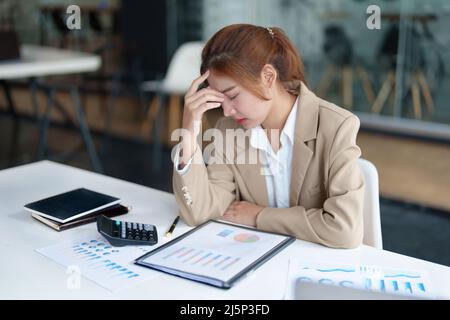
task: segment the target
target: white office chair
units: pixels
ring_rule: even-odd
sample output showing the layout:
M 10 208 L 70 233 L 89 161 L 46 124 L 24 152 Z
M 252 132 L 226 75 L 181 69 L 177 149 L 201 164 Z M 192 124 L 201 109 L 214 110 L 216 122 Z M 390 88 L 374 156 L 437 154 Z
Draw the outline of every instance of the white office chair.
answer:
M 180 46 L 175 53 L 169 65 L 167 73 L 165 77 L 162 81 L 149 81 L 142 84 L 141 89 L 148 92 L 158 92 L 177 95 L 181 95 L 186 92 L 194 79 L 198 77 L 201 63 L 201 53 L 204 46 L 204 42 L 189 42 Z
M 204 46 L 204 42 L 189 42 L 180 46 L 175 53 L 169 65 L 167 73 L 164 79 L 160 81 L 150 81 L 142 83 L 141 90 L 145 92 L 154 92 L 155 96 L 150 103 L 146 118 L 141 127 L 141 132 L 151 132 L 154 152 L 153 158 L 154 162 L 153 167 L 155 171 L 159 171 L 161 154 L 160 129 L 161 121 L 157 119 L 161 113 L 161 108 L 164 98 L 168 96 L 170 98 L 169 102 L 168 119 L 168 127 L 169 137 L 172 131 L 181 126 L 182 116 L 182 110 L 180 102 L 181 98 L 188 90 L 193 80 L 199 77 L 200 73 L 201 59 L 201 53 Z
M 376 167 L 370 162 L 364 159 L 358 159 L 358 163 L 363 173 L 365 181 L 364 209 L 364 232 L 363 243 L 370 246 L 380 249 L 382 249 L 382 236 L 379 201 L 379 192 L 378 173 Z
M 180 97 L 186 93 L 194 79 L 199 77 L 199 73 L 201 62 L 201 53 L 204 46 L 204 42 L 189 42 L 180 46 L 175 53 L 169 65 L 165 78 L 160 81 L 150 81 L 142 83 L 141 90 L 145 92 L 152 92 L 157 94 L 150 104 L 148 117 L 142 128 L 150 131 L 156 120 L 163 97 L 170 96 L 169 111 L 169 133 L 180 125 L 181 121 L 180 101 Z

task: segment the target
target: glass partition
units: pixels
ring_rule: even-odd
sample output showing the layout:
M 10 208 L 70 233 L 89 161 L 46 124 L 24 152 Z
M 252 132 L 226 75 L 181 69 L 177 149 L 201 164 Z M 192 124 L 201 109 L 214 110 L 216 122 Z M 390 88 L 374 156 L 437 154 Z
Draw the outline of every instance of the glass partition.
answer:
M 318 95 L 358 114 L 363 123 L 373 127 L 386 128 L 418 134 L 423 133 L 450 139 L 450 108 L 447 101 L 450 90 L 449 68 L 450 64 L 450 2 L 442 0 L 414 1 L 410 0 L 358 1 L 318 0 L 314 1 L 272 0 L 225 1 L 213 0 L 204 0 L 204 39 L 208 38 L 221 27 L 233 23 L 251 23 L 266 26 L 278 26 L 284 29 L 300 51 L 306 65 L 310 85 Z

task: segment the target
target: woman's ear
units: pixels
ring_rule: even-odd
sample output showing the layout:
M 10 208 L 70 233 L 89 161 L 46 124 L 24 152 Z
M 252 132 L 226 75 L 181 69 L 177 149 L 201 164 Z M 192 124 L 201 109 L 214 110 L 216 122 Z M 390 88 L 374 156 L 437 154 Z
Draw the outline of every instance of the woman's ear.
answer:
M 275 68 L 271 65 L 270 64 L 266 64 L 263 68 L 261 72 L 261 81 L 263 85 L 266 95 L 270 97 L 271 99 L 273 90 L 275 88 L 275 84 L 277 79 L 277 72 Z

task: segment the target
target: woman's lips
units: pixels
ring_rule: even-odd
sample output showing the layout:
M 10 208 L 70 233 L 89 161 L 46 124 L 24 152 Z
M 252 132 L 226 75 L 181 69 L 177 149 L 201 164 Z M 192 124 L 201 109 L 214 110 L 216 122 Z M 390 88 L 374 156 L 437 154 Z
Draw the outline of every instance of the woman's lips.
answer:
M 242 118 L 240 119 L 236 119 L 236 120 L 239 124 L 243 124 L 246 120 L 246 118 Z

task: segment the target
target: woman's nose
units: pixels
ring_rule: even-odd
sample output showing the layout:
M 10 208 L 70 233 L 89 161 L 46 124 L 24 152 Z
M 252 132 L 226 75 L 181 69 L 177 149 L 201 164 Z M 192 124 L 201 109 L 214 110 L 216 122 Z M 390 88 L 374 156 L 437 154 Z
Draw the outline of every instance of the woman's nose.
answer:
M 235 110 L 229 103 L 224 102 L 222 105 L 223 109 L 223 112 L 225 117 L 229 117 L 235 114 L 236 111 Z

